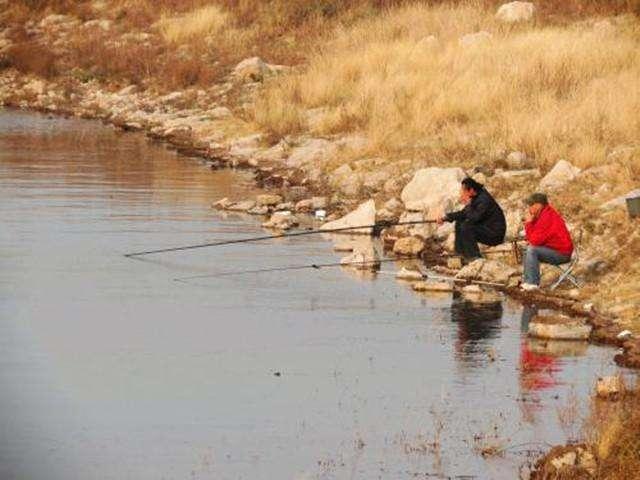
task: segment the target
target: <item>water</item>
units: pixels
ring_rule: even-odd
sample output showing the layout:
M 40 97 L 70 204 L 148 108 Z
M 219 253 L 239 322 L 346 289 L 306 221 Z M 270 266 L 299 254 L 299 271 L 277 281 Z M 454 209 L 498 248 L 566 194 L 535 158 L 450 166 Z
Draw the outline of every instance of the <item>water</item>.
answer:
M 529 451 L 576 436 L 596 375 L 614 372 L 611 350 L 578 344 L 542 344 L 529 341 L 522 333 L 532 312 L 506 300 L 481 307 L 449 295 L 419 296 L 390 276 L 362 277 L 340 269 L 308 270 L 198 280 L 191 285 L 172 281 L 177 277 L 226 271 L 338 261 L 327 239 L 309 237 L 166 254 L 139 261 L 122 258 L 126 252 L 262 234 L 256 218 L 221 215 L 211 210 L 210 202 L 224 196 L 239 198 L 253 193 L 249 175 L 225 171 L 213 172 L 195 160 L 182 158 L 136 134 L 120 134 L 98 123 L 2 110 L 0 114 L 0 426 L 0 479 L 228 479 L 515 478 Z M 502 456 L 483 459 L 477 450 L 490 444 L 508 448 Z

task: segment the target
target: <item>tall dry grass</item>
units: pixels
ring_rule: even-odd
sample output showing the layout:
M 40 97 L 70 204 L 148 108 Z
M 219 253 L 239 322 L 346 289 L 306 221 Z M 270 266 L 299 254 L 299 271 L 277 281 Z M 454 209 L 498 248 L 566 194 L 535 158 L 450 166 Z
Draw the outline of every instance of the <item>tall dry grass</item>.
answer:
M 373 142 L 375 153 L 392 154 L 409 150 L 435 159 L 480 161 L 495 149 L 519 149 L 535 156 L 541 165 L 548 165 L 563 157 L 581 166 L 593 165 L 604 160 L 612 148 L 637 142 L 640 134 L 640 33 L 636 21 L 610 28 L 582 23 L 575 26 L 542 26 L 506 27 L 496 23 L 493 11 L 474 3 L 454 6 L 446 5 L 435 6 L 417 5 L 401 8 L 342 29 L 311 59 L 305 71 L 276 81 L 268 88 L 255 112 L 255 118 L 261 125 L 279 134 L 304 128 L 308 109 L 322 109 L 323 114 L 316 124 L 316 135 L 364 131 Z M 482 30 L 490 31 L 493 36 L 490 40 L 466 47 L 459 43 L 460 36 Z
M 184 43 L 190 41 L 201 41 L 204 37 L 217 34 L 230 23 L 229 14 L 216 5 L 207 5 L 177 16 L 165 14 L 161 17 L 157 25 L 161 32 L 165 40 L 171 43 Z

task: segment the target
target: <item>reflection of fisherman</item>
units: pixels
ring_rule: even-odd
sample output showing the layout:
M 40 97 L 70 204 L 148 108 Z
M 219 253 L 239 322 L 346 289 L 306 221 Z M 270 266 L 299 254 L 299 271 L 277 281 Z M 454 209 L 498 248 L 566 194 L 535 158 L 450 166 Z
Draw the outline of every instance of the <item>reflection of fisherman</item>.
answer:
M 466 178 L 462 181 L 460 198 L 465 207 L 459 211 L 449 213 L 439 219 L 439 223 L 446 222 L 455 222 L 455 250 L 457 254 L 462 255 L 465 259 L 470 260 L 482 257 L 477 243 L 493 246 L 503 243 L 506 231 L 506 223 L 504 214 L 501 208 L 495 200 L 483 186 L 472 178 Z
M 557 383 L 553 376 L 557 370 L 556 359 L 550 355 L 538 352 L 531 348 L 531 341 L 527 338 L 523 338 L 521 345 L 520 358 L 520 381 L 522 392 L 528 392 L 540 390 L 552 387 Z M 521 327 L 523 332 L 528 331 L 528 326 L 533 317 L 537 314 L 537 308 L 529 306 L 524 306 L 521 321 Z
M 501 321 L 503 314 L 503 307 L 501 301 L 480 304 L 466 300 L 461 296 L 454 294 L 454 298 L 451 306 L 451 320 L 458 325 L 458 339 L 456 343 L 456 349 L 457 353 L 462 355 L 463 359 L 469 355 L 481 351 L 485 350 L 483 343 L 484 340 L 496 337 L 500 331 Z

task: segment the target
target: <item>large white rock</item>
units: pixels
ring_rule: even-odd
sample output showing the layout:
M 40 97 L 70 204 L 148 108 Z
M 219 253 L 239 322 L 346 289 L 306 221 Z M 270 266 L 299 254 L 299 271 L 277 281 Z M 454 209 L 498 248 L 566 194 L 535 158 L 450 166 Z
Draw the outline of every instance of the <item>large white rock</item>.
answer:
M 460 183 L 465 177 L 464 171 L 459 168 L 445 168 L 431 167 L 423 169 L 417 171 L 411 181 L 406 185 L 401 194 L 401 198 L 407 210 L 414 211 L 422 211 L 439 207 L 445 209 L 451 208 L 456 201 L 459 195 Z
M 501 5 L 496 14 L 496 18 L 500 21 L 507 23 L 515 23 L 528 21 L 534 18 L 535 11 L 535 7 L 533 3 L 530 2 L 515 1 Z
M 356 227 L 366 225 L 372 225 L 375 223 L 376 209 L 374 200 L 372 199 L 363 203 L 355 210 L 341 218 L 324 224 L 319 228 L 325 231 L 335 229 L 351 227 Z M 346 233 L 372 234 L 372 228 L 363 228 L 361 229 L 348 230 L 344 232 Z
M 551 170 L 540 182 L 540 189 L 551 189 L 558 188 L 575 179 L 581 171 L 581 169 L 572 165 L 572 164 L 565 160 L 559 160 Z

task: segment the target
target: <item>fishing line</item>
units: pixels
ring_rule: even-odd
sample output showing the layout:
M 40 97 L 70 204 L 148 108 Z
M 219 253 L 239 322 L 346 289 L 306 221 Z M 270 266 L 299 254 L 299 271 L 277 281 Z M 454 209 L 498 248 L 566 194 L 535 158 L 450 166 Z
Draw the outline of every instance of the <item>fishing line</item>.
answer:
M 383 263 L 401 261 L 398 259 L 380 259 L 382 260 L 349 262 L 345 263 L 337 262 L 287 266 L 261 269 L 224 272 L 214 274 L 200 275 L 186 277 L 174 278 L 173 280 L 177 282 L 185 282 L 189 280 L 208 278 L 218 278 L 250 274 L 256 274 L 274 272 L 289 271 L 309 269 L 314 269 L 319 270 L 323 268 L 345 266 L 360 266 L 375 265 Z

